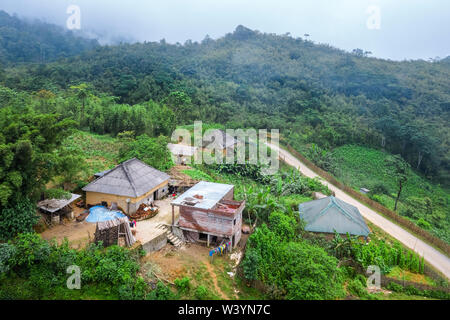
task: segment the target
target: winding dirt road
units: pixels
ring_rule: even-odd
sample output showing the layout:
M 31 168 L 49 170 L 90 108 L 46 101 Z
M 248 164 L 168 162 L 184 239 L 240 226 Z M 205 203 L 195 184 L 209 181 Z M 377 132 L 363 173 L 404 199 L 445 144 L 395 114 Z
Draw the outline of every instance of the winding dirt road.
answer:
M 402 243 L 407 247 L 419 253 L 432 266 L 450 279 L 450 260 L 447 256 L 426 243 L 396 224 L 392 222 L 350 196 L 346 193 L 319 176 L 293 155 L 287 151 L 269 143 L 266 143 L 269 147 L 279 152 L 279 158 L 286 162 L 288 164 L 298 169 L 304 175 L 311 178 L 319 177 L 324 184 L 328 186 L 329 189 L 335 192 L 336 197 L 345 201 L 353 205 L 358 208 L 364 218 L 379 227 Z

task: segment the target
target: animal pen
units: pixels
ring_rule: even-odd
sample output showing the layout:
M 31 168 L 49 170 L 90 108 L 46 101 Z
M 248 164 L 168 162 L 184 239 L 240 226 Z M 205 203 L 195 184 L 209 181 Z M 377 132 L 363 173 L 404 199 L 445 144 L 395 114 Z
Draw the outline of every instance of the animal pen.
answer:
M 98 222 L 96 227 L 95 236 L 95 243 L 102 242 L 105 247 L 113 245 L 120 245 L 119 240 L 123 237 L 125 245 L 129 247 L 133 245 L 136 241 L 133 235 L 131 230 L 130 223 L 127 217 L 117 219 Z

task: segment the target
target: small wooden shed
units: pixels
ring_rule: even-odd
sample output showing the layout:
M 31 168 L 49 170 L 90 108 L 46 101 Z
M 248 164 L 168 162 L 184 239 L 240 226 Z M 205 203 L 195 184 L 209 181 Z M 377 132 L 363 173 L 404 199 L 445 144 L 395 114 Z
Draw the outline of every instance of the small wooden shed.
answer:
M 95 236 L 95 242 L 97 243 L 101 241 L 105 247 L 113 245 L 118 245 L 120 237 L 124 238 L 126 246 L 132 246 L 136 241 L 131 231 L 130 223 L 127 217 L 111 220 L 98 222 L 96 227 Z

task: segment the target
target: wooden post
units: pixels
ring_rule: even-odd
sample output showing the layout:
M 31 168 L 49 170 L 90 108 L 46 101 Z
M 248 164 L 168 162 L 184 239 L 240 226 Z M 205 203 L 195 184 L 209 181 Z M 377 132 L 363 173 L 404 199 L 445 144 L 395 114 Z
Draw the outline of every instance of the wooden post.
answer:
M 172 206 L 172 228 L 174 225 L 174 205 L 170 205 Z
M 210 234 L 207 234 L 207 247 L 210 247 Z

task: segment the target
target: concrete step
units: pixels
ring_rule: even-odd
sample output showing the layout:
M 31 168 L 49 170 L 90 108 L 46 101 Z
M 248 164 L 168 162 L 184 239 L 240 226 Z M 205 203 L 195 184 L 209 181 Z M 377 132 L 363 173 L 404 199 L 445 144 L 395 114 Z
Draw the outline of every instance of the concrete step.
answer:
M 167 237 L 170 243 L 171 243 L 176 247 L 178 247 L 182 245 L 183 243 L 184 242 L 172 233 L 173 232 L 168 231 L 167 233 Z

